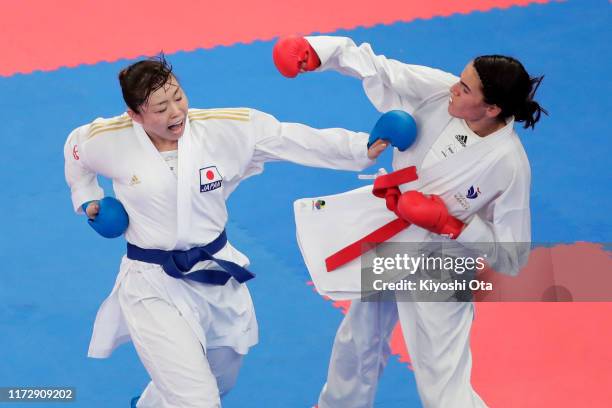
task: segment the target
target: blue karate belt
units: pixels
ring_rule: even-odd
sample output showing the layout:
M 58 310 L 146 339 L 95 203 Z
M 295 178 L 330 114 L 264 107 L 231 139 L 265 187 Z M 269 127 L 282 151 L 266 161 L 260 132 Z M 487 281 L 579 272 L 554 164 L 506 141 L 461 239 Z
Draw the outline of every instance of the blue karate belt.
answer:
M 168 251 L 156 249 L 144 249 L 130 243 L 127 244 L 127 257 L 130 259 L 160 265 L 167 274 L 178 279 L 188 279 L 204 283 L 216 285 L 225 285 L 230 277 L 234 277 L 238 282 L 242 283 L 255 277 L 255 275 L 243 267 L 233 262 L 222 260 L 214 257 L 213 255 L 223 248 L 227 242 L 227 238 L 225 229 L 217 238 L 205 246 L 197 247 L 184 251 L 176 250 Z M 212 270 L 206 269 L 189 272 L 194 265 L 198 262 L 207 260 L 215 262 L 222 270 Z

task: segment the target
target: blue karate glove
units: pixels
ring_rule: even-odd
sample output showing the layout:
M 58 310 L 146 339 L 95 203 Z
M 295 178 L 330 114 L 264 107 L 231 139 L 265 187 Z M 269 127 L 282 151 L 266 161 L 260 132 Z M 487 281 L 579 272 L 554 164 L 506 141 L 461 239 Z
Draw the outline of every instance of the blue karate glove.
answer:
M 106 197 L 98 202 L 99 209 L 97 214 L 94 219 L 88 218 L 88 222 L 91 227 L 102 236 L 106 238 L 114 238 L 123 234 L 127 229 L 129 222 L 128 215 L 120 201 L 112 197 Z M 87 206 L 92 202 L 90 201 L 82 205 L 83 210 L 86 212 Z
M 384 114 L 379 118 L 370 134 L 368 144 L 368 148 L 379 139 L 387 140 L 393 146 L 399 150 L 404 151 L 412 145 L 416 139 L 417 134 L 417 130 L 415 121 L 411 115 L 401 110 L 393 110 Z

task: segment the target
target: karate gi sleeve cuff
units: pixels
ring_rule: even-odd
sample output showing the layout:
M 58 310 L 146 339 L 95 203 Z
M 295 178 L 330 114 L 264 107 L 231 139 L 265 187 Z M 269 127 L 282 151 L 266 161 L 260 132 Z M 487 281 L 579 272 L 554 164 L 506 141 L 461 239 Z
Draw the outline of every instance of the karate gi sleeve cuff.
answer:
M 321 66 L 314 71 L 316 72 L 332 70 L 361 79 L 377 74 L 373 61 L 376 57 L 373 53 L 370 46 L 366 44 L 362 46 L 357 47 L 353 40 L 347 37 L 325 36 L 317 36 L 315 37 L 305 37 L 316 52 L 321 62 Z
M 76 213 L 83 213 L 81 206 L 85 203 L 91 201 L 103 199 L 104 195 L 103 191 L 99 188 L 84 188 L 82 189 L 72 191 L 72 201 L 74 209 Z
M 319 36 L 307 36 L 306 39 L 309 42 L 316 52 L 321 62 L 321 66 L 315 71 L 323 70 L 326 64 L 331 58 L 337 49 L 341 48 L 345 41 L 345 37 Z
M 375 164 L 376 160 L 372 160 L 368 158 L 368 148 L 367 146 L 369 138 L 369 135 L 365 133 L 357 133 L 355 137 L 351 140 L 351 144 L 350 146 L 352 155 L 354 159 L 359 165 L 359 170 L 362 170 L 374 164 Z
M 477 243 L 494 242 L 494 237 L 493 232 L 487 223 L 480 218 L 476 213 L 467 224 L 461 233 L 456 240 L 461 243 Z

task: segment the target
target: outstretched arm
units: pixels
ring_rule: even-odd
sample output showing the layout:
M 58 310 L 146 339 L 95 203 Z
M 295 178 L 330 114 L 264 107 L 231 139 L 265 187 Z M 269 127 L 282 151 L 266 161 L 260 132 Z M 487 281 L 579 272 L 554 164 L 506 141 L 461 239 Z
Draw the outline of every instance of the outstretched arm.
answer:
M 314 36 L 305 38 L 295 37 L 280 40 L 275 47 L 274 54 L 275 63 L 285 76 L 291 71 L 302 72 L 316 69 L 320 71 L 333 70 L 362 80 L 364 89 L 370 100 L 379 111 L 384 112 L 394 109 L 401 109 L 412 113 L 426 98 L 439 92 L 446 91 L 459 80 L 456 76 L 434 68 L 408 64 L 387 58 L 383 55 L 376 55 L 368 43 L 364 43 L 358 46 L 349 37 Z M 295 68 L 290 70 L 286 67 Z
M 255 140 L 254 151 L 252 161 L 258 163 L 283 160 L 314 167 L 319 167 L 342 170 L 361 170 L 373 164 L 373 160 L 382 152 L 386 146 L 382 141 L 367 148 L 368 134 L 359 132 L 355 132 L 340 128 L 317 129 L 301 124 L 280 122 L 271 115 L 253 110 L 252 114 L 253 128 L 253 136 Z

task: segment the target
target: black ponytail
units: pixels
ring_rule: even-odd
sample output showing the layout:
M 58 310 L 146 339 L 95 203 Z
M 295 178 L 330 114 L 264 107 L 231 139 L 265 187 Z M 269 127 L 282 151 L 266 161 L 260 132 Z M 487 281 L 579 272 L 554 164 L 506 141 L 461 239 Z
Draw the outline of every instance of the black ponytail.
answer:
M 539 121 L 542 113 L 547 114 L 549 113 L 544 109 L 533 99 L 538 88 L 543 80 L 544 76 L 530 78 L 530 88 L 531 90 L 525 102 L 517 111 L 514 115 L 517 122 L 525 122 L 524 127 L 526 129 L 530 127 L 533 129 L 535 124 Z
M 474 67 L 482 83 L 485 103 L 498 106 L 501 110 L 500 116 L 504 119 L 514 116 L 516 122 L 524 122 L 524 128 L 533 128 L 540 119 L 542 113 L 548 115 L 547 111 L 534 100 L 534 96 L 544 77 L 531 77 L 519 61 L 511 57 L 495 55 L 478 56 L 473 63 Z

